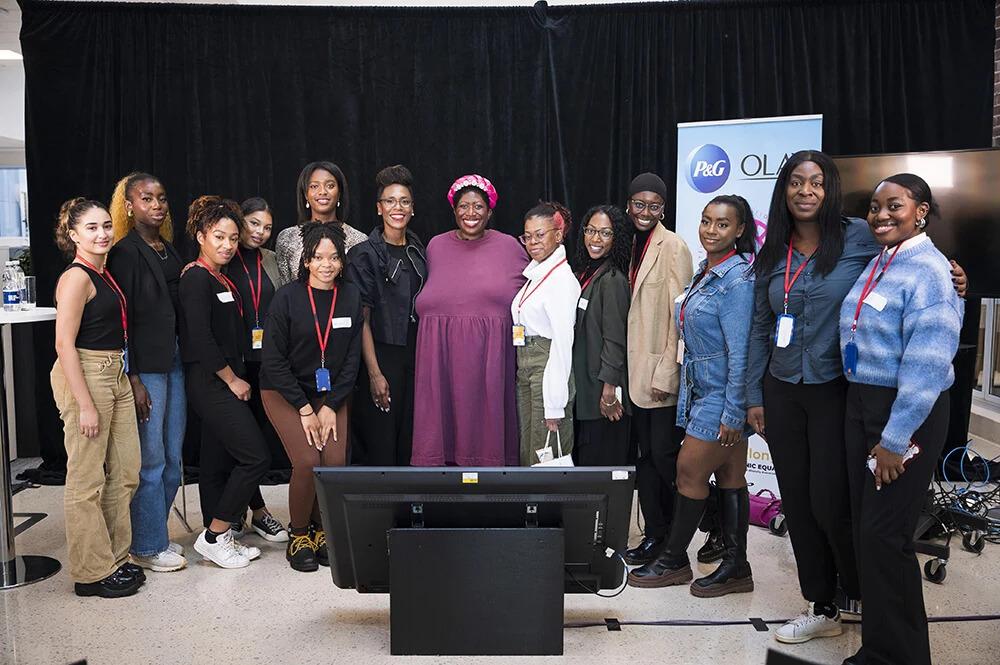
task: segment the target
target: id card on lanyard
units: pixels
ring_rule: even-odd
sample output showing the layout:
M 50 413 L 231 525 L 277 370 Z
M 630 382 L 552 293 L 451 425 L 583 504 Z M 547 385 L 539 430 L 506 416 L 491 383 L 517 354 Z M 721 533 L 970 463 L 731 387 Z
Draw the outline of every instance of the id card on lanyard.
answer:
M 534 294 L 551 275 L 562 265 L 568 261 L 564 258 L 551 268 L 539 282 L 534 287 L 529 290 L 532 282 L 527 282 L 522 289 L 523 293 L 517 305 L 517 320 L 514 324 L 512 330 L 512 342 L 514 346 L 524 346 L 526 341 L 526 331 L 525 326 L 520 323 L 520 314 L 522 306 L 530 296 Z
M 254 351 L 262 349 L 263 339 L 263 329 L 260 324 L 259 317 L 259 312 L 262 288 L 262 253 L 257 249 L 257 258 L 256 262 L 257 272 L 256 289 L 250 275 L 249 270 L 241 253 L 237 249 L 237 255 L 247 277 L 248 285 L 250 290 L 251 302 L 254 312 L 254 325 L 251 331 L 251 347 Z
M 333 320 L 338 291 L 338 287 L 334 286 L 332 299 L 329 314 L 326 318 L 326 327 L 325 332 L 321 333 L 319 319 L 311 285 L 307 284 L 307 288 L 314 321 L 318 345 L 320 349 L 321 358 L 320 367 L 315 371 L 316 387 L 318 392 L 329 392 L 332 388 L 329 370 L 325 366 L 325 353 Z
M 887 301 L 882 295 L 874 299 L 874 290 L 889 268 L 902 243 L 900 243 L 893 251 L 885 265 L 876 278 L 875 273 L 882 261 L 887 251 L 884 247 L 880 253 L 877 260 L 873 266 L 859 296 L 852 322 L 850 329 L 850 338 L 844 349 L 844 373 L 849 376 L 853 375 L 857 372 L 859 352 L 858 347 L 854 340 L 863 306 L 867 300 L 872 300 L 869 304 L 878 311 L 882 311 Z
M 127 301 L 125 295 L 116 282 L 107 267 L 102 270 L 97 268 L 94 264 L 77 255 L 74 260 L 89 268 L 100 275 L 102 279 L 115 293 L 119 301 L 121 319 L 123 330 L 123 346 L 121 355 L 123 364 L 123 374 L 129 374 L 128 339 Z
M 790 344 L 794 335 L 795 319 L 794 315 L 788 313 L 788 308 L 790 291 L 813 255 L 808 256 L 800 265 L 793 275 L 791 275 L 791 265 L 793 254 L 793 244 L 790 238 L 788 248 L 784 277 L 783 292 L 783 311 L 777 318 L 775 334 L 775 347 L 780 348 L 787 348 Z

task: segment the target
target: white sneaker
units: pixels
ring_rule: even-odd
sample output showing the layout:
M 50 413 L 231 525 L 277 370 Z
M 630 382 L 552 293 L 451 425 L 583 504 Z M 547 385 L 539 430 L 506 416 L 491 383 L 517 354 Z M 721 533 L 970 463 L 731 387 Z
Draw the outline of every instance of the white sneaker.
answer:
M 207 529 L 198 536 L 193 548 L 206 559 L 223 568 L 241 568 L 249 565 L 249 559 L 236 549 L 236 542 L 229 531 L 217 536 L 216 543 L 209 543 L 206 538 Z
M 155 555 L 147 556 L 142 556 L 132 555 L 133 562 L 143 568 L 146 568 L 154 572 L 170 572 L 182 569 L 187 565 L 186 559 L 182 556 L 168 549 Z
M 259 548 L 251 546 L 244 546 L 238 541 L 234 540 L 234 546 L 236 550 L 250 561 L 254 560 L 260 557 L 261 551 Z
M 809 608 L 798 616 L 779 627 L 775 633 L 775 638 L 778 642 L 793 644 L 806 642 L 817 637 L 832 637 L 841 635 L 843 631 L 839 613 L 834 619 L 821 614 L 817 615 L 813 613 L 813 604 L 810 603 Z
M 168 551 L 172 552 L 178 555 L 182 555 L 183 557 L 184 552 L 184 548 L 181 544 L 174 542 L 168 542 Z

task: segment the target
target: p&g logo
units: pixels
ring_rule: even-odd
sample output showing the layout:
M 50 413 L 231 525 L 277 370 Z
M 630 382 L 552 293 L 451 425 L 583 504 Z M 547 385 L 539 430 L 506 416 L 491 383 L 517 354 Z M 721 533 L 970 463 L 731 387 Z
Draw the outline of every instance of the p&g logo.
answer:
M 728 180 L 730 169 L 730 161 L 728 156 L 722 148 L 713 144 L 704 144 L 697 147 L 688 155 L 686 177 L 688 184 L 697 191 L 703 193 L 709 193 L 719 190 Z

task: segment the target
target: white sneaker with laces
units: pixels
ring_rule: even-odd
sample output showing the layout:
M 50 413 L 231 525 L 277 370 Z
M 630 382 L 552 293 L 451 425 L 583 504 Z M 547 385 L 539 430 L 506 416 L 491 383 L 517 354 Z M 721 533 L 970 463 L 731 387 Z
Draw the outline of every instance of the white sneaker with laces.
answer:
M 839 613 L 835 618 L 830 618 L 822 614 L 814 614 L 813 604 L 811 602 L 809 608 L 801 614 L 782 625 L 775 631 L 775 638 L 778 642 L 793 644 L 802 643 L 818 637 L 832 637 L 841 635 L 843 631 Z
M 237 544 L 232 535 L 228 530 L 224 533 L 217 536 L 215 543 L 209 543 L 206 538 L 207 529 L 198 536 L 193 548 L 206 559 L 223 568 L 240 568 L 249 566 L 249 559 L 236 548 Z
M 142 556 L 132 555 L 132 559 L 135 564 L 155 572 L 170 572 L 183 569 L 187 564 L 186 558 L 168 549 L 155 555 L 147 556 Z
M 234 546 L 238 552 L 244 556 L 250 561 L 254 560 L 260 557 L 261 551 L 259 548 L 251 546 L 245 546 L 238 541 L 234 540 Z
M 181 544 L 174 542 L 169 542 L 167 550 L 176 554 L 183 556 L 184 552 L 184 548 Z

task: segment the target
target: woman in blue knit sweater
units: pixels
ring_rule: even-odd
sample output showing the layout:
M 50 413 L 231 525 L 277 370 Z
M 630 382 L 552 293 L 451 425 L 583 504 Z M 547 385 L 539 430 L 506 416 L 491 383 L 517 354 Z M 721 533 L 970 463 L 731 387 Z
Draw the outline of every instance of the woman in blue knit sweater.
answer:
M 861 650 L 845 663 L 927 665 L 931 662 L 920 574 L 912 541 L 919 513 L 947 432 L 949 412 L 948 389 L 955 379 L 951 363 L 957 349 L 964 308 L 952 285 L 951 265 L 923 231 L 936 207 L 926 181 L 913 174 L 900 174 L 884 179 L 873 192 L 867 222 L 882 249 L 857 279 L 840 309 L 840 343 L 848 387 L 845 429 L 852 512 L 861 589 L 865 604 Z

